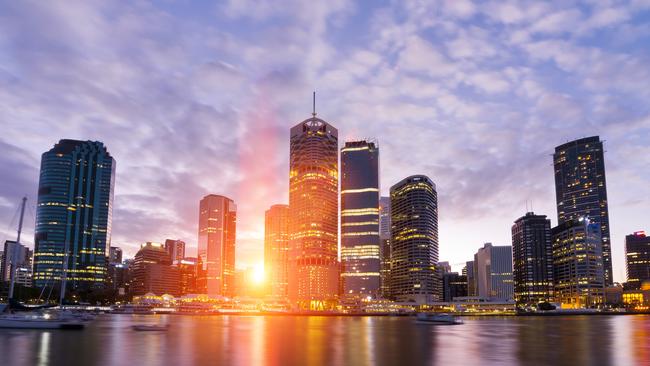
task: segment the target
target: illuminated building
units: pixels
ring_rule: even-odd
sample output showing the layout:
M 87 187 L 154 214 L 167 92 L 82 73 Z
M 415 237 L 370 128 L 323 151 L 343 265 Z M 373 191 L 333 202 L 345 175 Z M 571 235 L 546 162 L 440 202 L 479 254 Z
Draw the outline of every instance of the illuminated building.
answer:
M 265 269 L 269 295 L 284 298 L 288 297 L 288 262 L 289 240 L 289 205 L 277 204 L 272 206 L 265 213 L 264 269 Z
M 627 287 L 630 289 L 639 289 L 643 281 L 650 280 L 650 236 L 646 236 L 645 232 L 639 231 L 627 236 L 625 241 L 626 249 L 626 257 Z
M 465 269 L 465 273 L 467 276 L 467 288 L 468 296 L 473 297 L 478 296 L 476 289 L 476 273 L 474 263 L 474 261 L 467 261 L 466 264 Z
M 494 246 L 490 243 L 485 243 L 483 247 L 478 250 L 474 257 L 474 267 L 476 282 L 476 292 L 479 297 L 484 298 L 500 300 L 512 300 L 514 294 L 513 281 L 512 246 Z
M 37 287 L 50 286 L 61 280 L 64 259 L 67 263 L 66 278 L 68 288 L 104 287 L 107 274 L 107 260 L 110 248 L 114 184 L 115 178 L 115 161 L 101 142 L 69 140 L 60 140 L 52 149 L 42 154 L 36 214 L 34 264 L 34 282 Z
M 381 279 L 381 286 L 380 291 L 383 298 L 390 296 L 389 287 L 390 265 L 390 229 L 391 225 L 390 220 L 390 197 L 380 197 L 379 204 L 379 224 L 380 246 L 381 270 L 380 269 Z
M 11 278 L 12 262 L 15 276 L 14 277 L 17 282 L 25 286 L 31 287 L 32 283 L 31 282 L 27 283 L 27 277 L 32 278 L 32 251 L 28 248 L 20 243 L 10 240 L 6 240 L 4 244 L 4 250 L 0 254 L 0 281 L 10 282 Z M 24 277 L 19 280 L 17 277 L 19 273 Z
M 109 263 L 122 263 L 123 253 L 122 248 L 114 246 L 110 246 L 109 255 Z
M 374 142 L 360 141 L 346 142 L 341 151 L 341 267 L 342 295 L 349 297 L 368 297 L 376 298 L 379 294 L 381 282 L 380 274 L 381 266 L 380 256 L 379 209 L 379 151 Z
M 535 215 L 532 211 L 516 220 L 511 230 L 512 236 L 514 295 L 515 301 L 519 304 L 535 304 L 545 301 L 551 301 L 553 294 L 553 252 L 551 242 L 551 227 L 550 220 L 544 215 Z
M 206 196 L 200 201 L 199 216 L 198 257 L 202 267 L 199 273 L 205 278 L 198 280 L 206 285 L 206 294 L 214 297 L 218 296 L 234 297 L 235 251 L 236 227 L 236 206 L 233 200 L 223 196 L 210 194 Z
M 197 258 L 185 258 L 173 261 L 173 266 L 177 268 L 179 275 L 179 291 L 180 295 L 195 294 L 197 293 Z
M 442 289 L 443 287 L 442 296 L 442 301 L 447 302 L 454 301 L 455 298 L 464 297 L 468 297 L 467 286 L 468 284 L 466 275 L 460 275 L 456 272 L 446 272 L 442 274 Z
M 604 272 L 605 285 L 611 285 L 613 280 L 612 275 L 611 250 L 608 207 L 605 172 L 603 144 L 598 135 L 569 142 L 555 148 L 554 158 L 555 181 L 558 223 L 561 224 L 567 221 L 588 217 L 590 221 L 600 225 L 602 245 L 602 256 Z
M 428 177 L 421 175 L 415 175 L 406 178 L 390 188 L 391 206 L 391 259 L 390 290 L 391 298 L 400 301 L 413 301 L 419 303 L 426 303 L 438 300 L 439 279 L 436 275 L 436 268 L 438 260 L 438 208 L 436 186 Z
M 290 131 L 289 213 L 289 272 L 288 291 L 290 301 L 303 309 L 329 309 L 336 305 L 339 289 L 338 236 L 338 130 L 318 117 L 314 112 L 312 117 L 294 126 Z M 351 211 L 350 215 L 357 214 Z
M 186 245 L 184 241 L 171 239 L 165 239 L 165 248 L 169 255 L 172 262 L 177 261 L 183 260 L 185 257 L 185 249 Z
M 603 299 L 604 284 L 601 231 L 598 223 L 592 223 L 587 219 L 581 220 L 571 220 L 554 227 L 551 232 L 552 238 L 554 272 L 553 276 L 555 284 L 554 291 L 555 301 L 560 302 L 564 308 L 587 308 L 602 303 Z
M 148 242 L 141 245 L 140 249 L 135 256 L 131 269 L 132 280 L 130 289 L 132 295 L 136 296 L 151 293 L 159 296 L 165 294 L 176 296 L 180 296 L 179 279 L 178 269 L 171 266 L 171 262 L 168 254 L 164 247 L 161 243 Z

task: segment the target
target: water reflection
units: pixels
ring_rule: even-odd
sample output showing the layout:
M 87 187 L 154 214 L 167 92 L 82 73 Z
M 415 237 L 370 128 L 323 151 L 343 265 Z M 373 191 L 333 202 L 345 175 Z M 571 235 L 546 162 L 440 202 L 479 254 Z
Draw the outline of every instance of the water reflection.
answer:
M 132 364 L 185 365 L 192 364 L 249 365 L 453 365 L 650 365 L 650 316 L 514 317 L 467 318 L 464 325 L 451 327 L 416 324 L 410 318 L 392 317 L 348 317 L 220 316 L 191 317 L 185 316 L 143 316 L 114 315 L 101 317 L 84 331 L 0 330 L 0 365 L 128 365 Z M 168 332 L 136 332 L 131 329 L 131 324 L 168 322 L 172 325 Z

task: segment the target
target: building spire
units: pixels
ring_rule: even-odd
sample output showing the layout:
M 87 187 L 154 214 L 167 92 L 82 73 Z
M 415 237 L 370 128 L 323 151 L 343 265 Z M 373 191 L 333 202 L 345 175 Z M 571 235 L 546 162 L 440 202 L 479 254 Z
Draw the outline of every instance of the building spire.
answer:
M 316 103 L 316 93 L 317 92 L 313 91 L 313 110 L 312 115 L 315 119 L 316 115 L 316 111 L 315 109 Z

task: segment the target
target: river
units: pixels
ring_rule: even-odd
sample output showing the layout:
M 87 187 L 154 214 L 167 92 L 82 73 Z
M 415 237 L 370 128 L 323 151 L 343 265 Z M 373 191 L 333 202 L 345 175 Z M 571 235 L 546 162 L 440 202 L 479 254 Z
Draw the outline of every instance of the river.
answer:
M 435 326 L 415 323 L 408 317 L 328 317 L 306 316 L 239 316 L 101 315 L 83 331 L 0 330 L 0 365 L 193 365 L 487 365 L 650 365 L 650 316 L 485 317 L 464 318 L 466 324 L 455 326 Z M 131 329 L 132 324 L 170 323 L 170 329 L 165 332 L 136 332 Z

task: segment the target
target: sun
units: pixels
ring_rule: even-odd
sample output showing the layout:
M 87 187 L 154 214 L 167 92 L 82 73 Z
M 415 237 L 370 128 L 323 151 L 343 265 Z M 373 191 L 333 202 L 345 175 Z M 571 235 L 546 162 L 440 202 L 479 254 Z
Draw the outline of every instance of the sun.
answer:
M 251 278 L 252 282 L 257 285 L 264 283 L 265 279 L 265 273 L 263 264 L 259 264 L 255 266 L 254 265 L 253 272 Z

